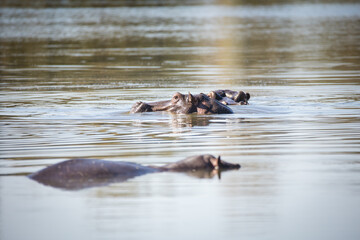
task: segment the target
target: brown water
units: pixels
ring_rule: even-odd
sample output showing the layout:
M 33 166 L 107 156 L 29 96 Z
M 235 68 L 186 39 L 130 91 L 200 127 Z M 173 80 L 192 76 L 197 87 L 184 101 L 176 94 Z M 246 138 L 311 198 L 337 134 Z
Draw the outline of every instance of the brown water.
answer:
M 91 8 L 0 8 L 1 83 L 0 208 L 0 239 L 276 239 L 360 239 L 360 4 L 224 5 Z M 117 161 L 129 161 L 144 164 L 165 164 L 193 155 L 205 153 L 220 155 L 225 160 L 243 165 L 240 171 L 225 172 L 221 178 L 201 179 L 173 173 L 151 174 L 109 186 L 78 191 L 66 191 L 44 186 L 28 179 L 26 175 L 51 164 L 75 157 L 98 158 Z M 169 99 L 176 91 L 198 93 L 225 88 L 250 92 L 251 97 L 249 106 L 233 106 L 234 115 L 188 116 L 163 113 L 128 114 L 131 105 L 139 100 L 148 101 Z

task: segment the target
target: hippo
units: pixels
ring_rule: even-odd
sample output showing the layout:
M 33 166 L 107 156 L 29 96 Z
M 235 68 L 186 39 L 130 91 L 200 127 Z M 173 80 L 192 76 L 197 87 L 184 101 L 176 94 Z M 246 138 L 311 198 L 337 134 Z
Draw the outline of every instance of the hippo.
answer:
M 134 104 L 129 113 L 155 112 L 156 111 L 167 111 L 172 113 L 181 114 L 189 114 L 193 113 L 202 114 L 232 114 L 233 112 L 230 108 L 216 100 L 215 98 L 210 98 L 205 94 L 201 93 L 193 96 L 190 92 L 187 94 L 182 94 L 178 92 L 173 95 L 171 100 L 162 101 L 146 103 L 140 101 Z
M 126 181 L 129 179 L 146 174 L 162 172 L 184 172 L 194 176 L 201 177 L 209 176 L 211 177 L 216 173 L 220 174 L 221 171 L 239 169 L 241 165 L 231 163 L 221 160 L 221 156 L 215 157 L 209 154 L 192 156 L 180 161 L 162 166 L 144 166 L 136 163 L 120 161 L 116 162 L 96 159 L 73 159 L 64 161 L 50 166 L 37 172 L 30 174 L 29 178 L 45 185 L 68 190 L 78 190 L 86 188 L 105 186 L 113 183 Z
M 222 103 L 226 105 L 248 105 L 248 101 L 250 98 L 250 94 L 242 91 L 236 92 L 238 91 L 228 90 L 217 90 L 215 91 L 211 91 L 208 95 L 210 98 L 215 99 Z

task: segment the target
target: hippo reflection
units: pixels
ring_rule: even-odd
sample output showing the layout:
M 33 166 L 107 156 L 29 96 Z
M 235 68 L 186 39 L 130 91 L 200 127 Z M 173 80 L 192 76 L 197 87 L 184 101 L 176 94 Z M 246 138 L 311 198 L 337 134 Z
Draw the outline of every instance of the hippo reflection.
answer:
M 226 162 L 221 160 L 220 156 L 217 158 L 211 155 L 207 154 L 205 155 L 201 155 L 189 157 L 183 160 L 160 167 L 154 166 L 144 166 L 139 164 L 128 162 L 117 162 L 94 159 L 74 159 L 61 162 L 50 166 L 44 169 L 29 175 L 30 178 L 42 184 L 62 189 L 75 190 L 92 187 L 103 186 L 117 182 L 122 182 L 132 178 L 146 174 L 152 173 L 169 171 L 172 172 L 183 172 L 188 173 L 193 176 L 202 177 L 211 177 L 220 172 L 226 170 L 239 169 L 240 165 Z
M 182 94 L 178 92 L 173 95 L 172 100 L 154 102 L 146 103 L 142 102 L 138 102 L 131 107 L 130 113 L 152 112 L 159 111 L 166 111 L 174 113 L 183 114 L 197 113 L 200 114 L 230 114 L 234 112 L 230 108 L 216 100 L 215 98 L 211 98 L 206 95 L 202 93 L 196 95 L 188 94 Z
M 248 105 L 248 101 L 250 98 L 250 94 L 242 91 L 236 92 L 238 91 L 228 90 L 217 90 L 215 91 L 211 91 L 208 95 L 210 98 L 215 99 L 222 103 L 226 105 Z
M 200 126 L 208 126 L 214 118 L 215 120 L 216 118 L 208 116 L 200 116 L 191 114 L 185 115 L 175 115 L 175 114 L 171 116 L 171 121 L 170 123 L 172 128 L 175 129 L 185 128 L 189 127 Z

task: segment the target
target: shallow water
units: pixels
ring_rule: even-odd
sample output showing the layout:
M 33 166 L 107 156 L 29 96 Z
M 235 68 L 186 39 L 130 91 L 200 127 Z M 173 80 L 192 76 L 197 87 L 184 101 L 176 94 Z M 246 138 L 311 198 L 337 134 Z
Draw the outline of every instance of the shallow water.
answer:
M 61 239 L 70 238 L 109 239 L 119 238 L 130 239 L 154 238 L 159 239 L 239 239 L 358 239 L 360 235 L 360 173 L 360 4 L 277 4 L 273 5 L 127 7 L 101 8 L 0 8 L 1 97 L 0 239 Z M 222 156 L 224 160 L 241 164 L 241 170 L 222 173 L 221 178 L 201 179 L 175 173 L 151 174 L 108 186 L 77 191 L 65 191 L 37 184 L 24 176 L 54 163 L 74 157 L 102 159 L 160 165 L 173 162 L 189 156 L 206 153 Z M 244 90 L 251 94 L 250 106 L 232 106 L 235 115 L 175 115 L 164 113 L 128 114 L 131 105 L 137 101 L 169 100 L 174 92 L 206 93 L 216 89 Z

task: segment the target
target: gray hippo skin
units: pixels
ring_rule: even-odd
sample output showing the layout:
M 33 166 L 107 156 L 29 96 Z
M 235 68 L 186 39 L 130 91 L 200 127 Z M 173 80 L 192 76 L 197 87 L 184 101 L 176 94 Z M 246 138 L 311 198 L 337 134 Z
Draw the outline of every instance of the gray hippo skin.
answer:
M 248 101 L 250 98 L 250 94 L 242 91 L 236 92 L 238 91 L 228 90 L 217 90 L 209 93 L 208 96 L 213 99 L 215 99 L 222 103 L 226 105 L 248 105 Z
M 170 171 L 171 172 L 184 172 L 197 177 L 214 176 L 214 172 L 220 173 L 220 171 L 236 169 L 240 168 L 240 164 L 234 164 L 223 161 L 220 157 L 215 157 L 206 153 L 206 155 L 201 155 L 189 157 L 183 160 L 160 167 L 154 166 L 145 166 L 134 163 L 121 161 L 117 162 L 94 159 L 74 159 L 61 162 L 48 167 L 32 174 L 28 177 L 42 184 L 58 188 L 70 190 L 77 190 L 85 188 L 103 186 L 117 182 L 122 182 L 135 177 L 151 173 Z
M 196 95 L 188 94 L 182 94 L 178 92 L 173 95 L 172 100 L 154 102 L 146 103 L 142 102 L 138 102 L 131 107 L 130 113 L 152 112 L 159 111 L 167 111 L 172 113 L 183 114 L 189 114 L 193 113 L 202 114 L 230 114 L 234 112 L 231 109 L 218 101 L 214 98 L 211 98 L 206 95 L 202 93 Z

